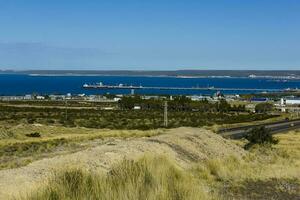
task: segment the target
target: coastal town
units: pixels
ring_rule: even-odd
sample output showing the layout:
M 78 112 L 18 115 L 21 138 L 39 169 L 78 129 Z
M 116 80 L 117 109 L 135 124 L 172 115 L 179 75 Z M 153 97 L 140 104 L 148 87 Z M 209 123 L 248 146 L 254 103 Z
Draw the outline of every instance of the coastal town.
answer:
M 221 99 L 226 101 L 232 104 L 240 104 L 244 105 L 248 111 L 255 112 L 255 105 L 259 103 L 269 103 L 273 105 L 276 111 L 285 112 L 300 112 L 300 100 L 299 93 L 295 93 L 295 95 L 286 95 L 282 94 L 273 96 L 265 94 L 261 96 L 270 96 L 268 97 L 259 97 L 262 95 L 257 95 L 253 94 L 249 96 L 250 95 L 230 94 L 222 94 L 221 92 L 217 92 L 212 95 L 183 95 L 193 101 L 203 101 L 205 100 L 212 103 L 220 101 Z M 119 102 L 123 97 L 130 96 L 140 96 L 141 98 L 146 100 L 151 99 L 171 101 L 177 96 L 167 95 L 155 95 L 115 94 L 109 94 L 99 95 L 91 94 L 93 95 L 83 94 L 74 94 L 68 93 L 66 94 L 54 94 L 44 95 L 32 94 L 22 95 L 0 96 L 0 103 L 11 102 L 15 101 L 24 102 L 28 101 L 47 102 L 52 102 L 50 101 L 59 102 L 82 102 L 84 106 L 84 102 L 111 103 L 111 105 L 102 107 L 102 109 L 111 110 L 118 108 L 115 103 Z M 141 109 L 140 105 L 135 105 L 134 109 Z

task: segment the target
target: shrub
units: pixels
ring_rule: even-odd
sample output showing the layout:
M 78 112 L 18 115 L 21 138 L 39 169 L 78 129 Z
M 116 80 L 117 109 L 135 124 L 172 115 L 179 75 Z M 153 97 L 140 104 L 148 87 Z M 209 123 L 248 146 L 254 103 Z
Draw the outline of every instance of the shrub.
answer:
M 55 123 L 55 120 L 51 119 L 47 119 L 47 123 L 51 124 Z
M 33 124 L 35 121 L 36 120 L 32 118 L 28 118 L 27 121 L 29 124 Z
M 245 149 L 249 149 L 251 147 L 256 144 L 262 145 L 263 144 L 277 144 L 278 142 L 278 140 L 274 138 L 268 129 L 267 129 L 263 126 L 259 127 L 256 127 L 249 131 L 245 138 L 249 141 L 245 146 Z
M 41 134 L 38 132 L 32 132 L 34 133 L 24 134 L 28 137 L 41 137 Z

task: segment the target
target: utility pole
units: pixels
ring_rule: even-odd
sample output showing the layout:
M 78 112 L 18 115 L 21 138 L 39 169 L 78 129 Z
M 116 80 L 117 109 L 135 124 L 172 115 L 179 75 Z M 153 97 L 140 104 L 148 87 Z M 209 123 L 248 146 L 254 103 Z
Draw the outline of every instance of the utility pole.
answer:
M 65 120 L 66 122 L 68 117 L 67 108 L 67 99 L 65 99 Z
M 168 125 L 168 105 L 166 100 L 164 103 L 164 126 L 167 127 Z

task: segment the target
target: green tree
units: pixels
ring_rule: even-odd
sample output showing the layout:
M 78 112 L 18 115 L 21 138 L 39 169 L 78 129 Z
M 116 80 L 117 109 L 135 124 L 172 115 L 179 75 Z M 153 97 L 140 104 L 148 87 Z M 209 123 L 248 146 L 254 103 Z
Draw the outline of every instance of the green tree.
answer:
M 169 108 L 170 110 L 181 111 L 190 111 L 192 109 L 191 106 L 192 100 L 189 98 L 185 96 L 176 96 L 173 101 L 170 101 L 169 104 Z
M 125 110 L 129 110 L 134 108 L 135 104 L 141 103 L 142 100 L 141 100 L 140 96 L 132 96 L 134 97 L 128 96 L 124 96 L 119 102 L 119 104 L 120 108 Z
M 217 110 L 220 112 L 226 112 L 231 111 L 231 106 L 226 100 L 222 99 L 217 103 L 216 107 L 217 105 Z
M 269 103 L 260 103 L 256 105 L 255 108 L 255 112 L 258 113 L 265 113 L 269 112 L 273 110 L 273 105 Z

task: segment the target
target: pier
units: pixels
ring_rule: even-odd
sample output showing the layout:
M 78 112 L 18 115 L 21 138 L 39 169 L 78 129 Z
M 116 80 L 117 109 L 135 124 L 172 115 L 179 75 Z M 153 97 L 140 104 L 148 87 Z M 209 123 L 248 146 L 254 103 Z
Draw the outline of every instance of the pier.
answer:
M 88 89 L 122 89 L 137 90 L 137 89 L 141 90 L 145 90 L 149 89 L 154 90 L 198 90 L 223 91 L 251 91 L 270 92 L 282 92 L 288 90 L 286 89 L 281 89 L 253 88 L 231 88 L 211 87 L 177 87 L 153 86 L 141 86 L 125 85 L 121 84 L 117 85 L 105 85 L 101 83 L 97 84 L 85 84 L 84 83 L 83 88 Z

